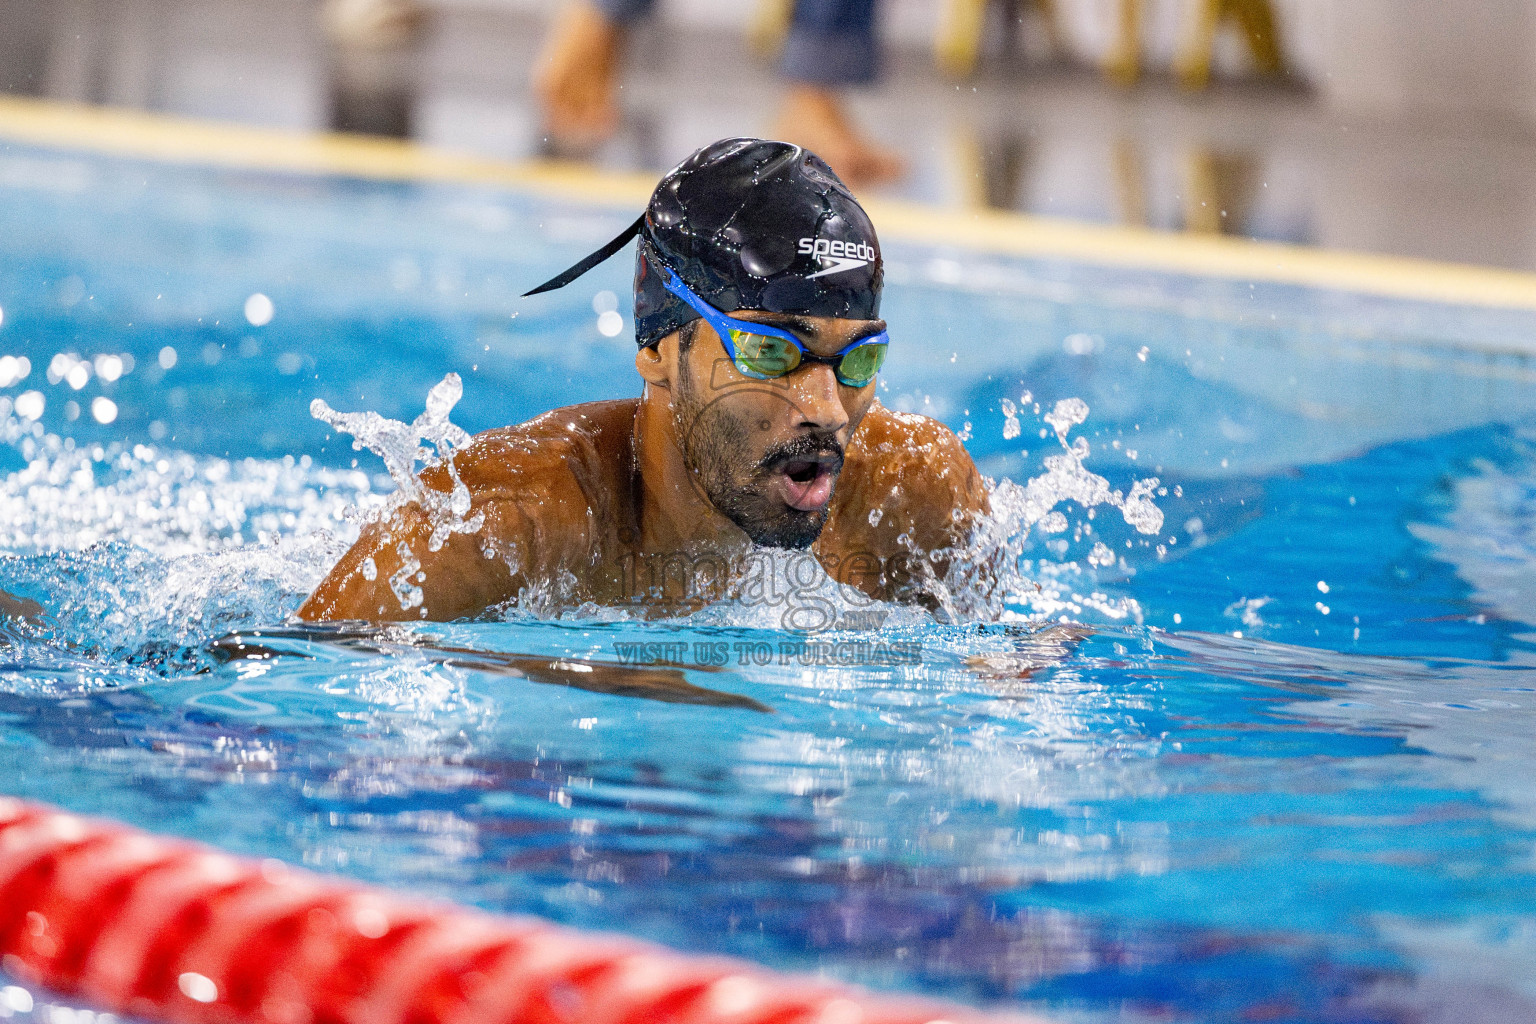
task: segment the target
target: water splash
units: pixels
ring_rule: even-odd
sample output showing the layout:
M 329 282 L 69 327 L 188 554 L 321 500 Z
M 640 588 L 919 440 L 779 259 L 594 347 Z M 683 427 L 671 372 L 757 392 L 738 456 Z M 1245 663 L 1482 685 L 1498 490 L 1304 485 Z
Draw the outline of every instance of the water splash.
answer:
M 1077 397 L 1058 401 L 1042 418 L 1054 432 L 1062 452 L 1043 458 L 1044 472 L 1020 484 L 1006 479 L 995 484 L 991 493 L 992 515 L 978 525 L 968 549 L 956 560 L 943 584 L 943 605 L 954 618 L 1060 617 L 1075 618 L 1092 611 L 1112 619 L 1142 621 L 1139 605 L 1130 597 L 1116 597 L 1096 589 L 1095 571 L 1109 570 L 1118 564 L 1113 552 L 1098 540 L 1086 557 L 1086 571 L 1078 562 L 1026 558 L 1034 531 L 1049 535 L 1064 534 L 1072 525 L 1059 506 L 1073 502 L 1092 518 L 1098 505 L 1117 509 L 1126 523 L 1146 536 L 1160 532 L 1165 517 L 1153 498 L 1161 482 L 1155 477 L 1134 480 L 1128 491 L 1112 488 L 1108 480 L 1083 465 L 1092 452 L 1088 440 L 1080 435 L 1069 440 L 1070 431 L 1088 420 L 1089 406 Z M 1013 417 L 1005 407 L 1004 437 L 1011 435 Z M 1064 539 L 1051 542 L 1058 553 L 1065 553 L 1069 543 Z M 1080 523 L 1078 534 L 1092 534 L 1091 528 Z
M 140 445 L 81 446 L 12 416 L 0 421 L 0 435 L 29 461 L 0 485 L 0 586 L 44 602 L 60 636 L 76 648 L 133 659 L 291 613 L 356 536 L 359 526 L 406 502 L 416 501 L 431 519 L 434 550 L 455 532 L 475 532 L 483 525 L 451 457 L 471 440 L 448 416 L 463 392 L 460 379 L 452 373 L 429 391 L 424 413 L 408 424 L 372 412 L 340 413 L 316 399 L 311 413 L 381 457 L 399 491 L 383 496 L 365 472 L 315 468 L 307 458 L 221 460 Z M 992 492 L 993 511 L 964 552 L 946 552 L 950 568 L 923 585 L 940 619 L 953 622 L 1085 615 L 1115 621 L 1141 617 L 1134 601 L 1100 592 L 1094 575 L 1115 568 L 1114 553 L 1099 540 L 1083 564 L 1025 557 L 1034 532 L 1058 537 L 1072 527 L 1061 505 L 1111 506 L 1143 534 L 1160 530 L 1163 515 L 1153 501 L 1156 479 L 1137 480 L 1125 494 L 1085 468 L 1088 441 L 1068 436 L 1089 414 L 1085 402 L 1062 401 L 1043 418 L 1056 430 L 1061 453 L 1045 458 L 1045 472 L 1021 485 L 1004 480 Z M 712 622 L 804 632 L 906 628 L 928 618 L 928 613 L 870 601 L 801 563 L 774 572 L 783 578 L 783 603 L 731 601 L 701 613 Z M 552 581 L 546 601 L 531 592 L 515 614 L 612 616 L 561 599 L 570 588 Z M 419 606 L 418 551 L 388 581 L 403 609 Z M 452 485 L 448 492 L 424 485 L 419 475 L 440 466 Z
M 1064 453 L 1043 458 L 1045 472 L 1031 479 L 1021 489 L 1007 480 L 999 485 L 994 495 L 994 505 L 1000 503 L 1012 516 L 1011 524 L 1024 532 L 1041 522 L 1048 532 L 1062 532 L 1066 527 L 1065 517 L 1053 510 L 1061 503 L 1071 501 L 1086 509 L 1105 504 L 1118 509 L 1127 523 L 1142 534 L 1154 534 L 1161 530 L 1164 516 L 1151 497 L 1160 483 L 1156 476 L 1134 481 L 1128 494 L 1112 489 L 1105 478 L 1088 470 L 1083 463 L 1091 454 L 1090 442 L 1080 435 L 1068 443 L 1067 436 L 1071 427 L 1085 422 L 1090 408 L 1079 398 L 1060 400 L 1043 418 L 1054 430 Z
M 274 543 L 278 538 L 328 534 L 343 525 L 347 508 L 371 509 L 383 503 L 365 472 L 315 468 L 309 458 L 273 460 L 206 458 L 146 445 L 119 443 L 77 446 L 73 439 L 45 433 L 39 424 L 0 418 L 0 441 L 13 446 L 28 462 L 24 468 L 0 480 L 0 549 L 15 555 L 84 550 L 98 544 L 119 542 L 167 557 Z
M 449 373 L 428 391 L 424 412 L 409 424 L 387 418 L 375 412 L 340 413 L 331 408 L 323 399 L 315 398 L 310 405 L 311 415 L 339 432 L 353 435 L 353 450 L 369 449 L 381 457 L 398 490 L 390 509 L 414 502 L 424 511 L 433 527 L 428 544 L 429 551 L 439 551 L 453 533 L 477 533 L 483 525 L 483 513 L 468 517 L 472 502 L 470 492 L 459 476 L 452 454 L 471 443 L 471 436 L 448 418 L 464 391 L 459 374 Z M 447 493 L 425 485 L 420 474 L 433 467 L 444 467 L 452 484 Z M 396 588 L 404 609 L 420 603 L 419 588 L 413 588 L 416 597 Z M 380 518 L 386 510 L 379 507 L 370 511 L 369 520 Z M 421 446 L 422 441 L 428 442 L 433 448 Z
M 225 630 L 279 619 L 293 610 L 356 535 L 346 510 L 383 505 L 366 473 L 317 467 L 307 458 L 225 460 L 125 443 L 85 446 L 43 431 L 39 423 L 0 418 L 0 437 L 29 461 L 0 483 L 0 588 L 37 601 L 47 611 L 46 623 L 29 628 L 41 645 L 32 646 L 28 661 L 60 656 L 59 673 L 84 679 L 94 671 L 75 656 L 83 652 L 136 661 L 163 661 L 181 647 Z
M 1020 435 L 1022 429 L 1017 413 L 1017 408 L 1011 400 L 1004 398 L 1001 402 L 1001 408 L 1004 414 L 1005 420 L 1003 431 L 1003 438 L 1010 440 L 1016 438 Z
M 1069 398 L 1058 401 L 1052 411 L 1044 415 L 1043 419 L 1056 433 L 1059 442 L 1065 447 L 1067 434 L 1072 426 L 1079 425 L 1085 421 L 1089 413 L 1089 406 L 1080 398 Z

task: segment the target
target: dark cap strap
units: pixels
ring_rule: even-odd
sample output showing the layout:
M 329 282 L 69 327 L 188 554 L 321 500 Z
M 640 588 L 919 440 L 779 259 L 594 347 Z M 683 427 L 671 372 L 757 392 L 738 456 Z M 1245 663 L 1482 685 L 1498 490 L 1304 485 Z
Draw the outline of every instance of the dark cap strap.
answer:
M 546 282 L 524 293 L 522 297 L 527 297 L 564 287 L 612 256 L 639 234 L 645 224 L 645 216 L 643 213 L 635 222 L 614 239 L 573 266 Z

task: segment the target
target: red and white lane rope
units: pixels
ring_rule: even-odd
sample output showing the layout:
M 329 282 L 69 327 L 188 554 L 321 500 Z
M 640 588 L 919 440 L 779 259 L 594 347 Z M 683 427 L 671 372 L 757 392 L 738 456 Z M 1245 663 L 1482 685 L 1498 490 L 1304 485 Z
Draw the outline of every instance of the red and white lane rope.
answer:
M 811 978 L 778 974 L 739 961 L 685 955 L 623 937 L 580 932 L 531 918 L 502 918 L 450 906 L 423 903 L 288 867 L 277 861 L 245 858 L 0 796 L 0 968 L 16 979 L 144 1020 L 209 1024 L 776 1024 L 970 1024 L 986 1019 L 976 1011 L 908 998 L 885 997 Z

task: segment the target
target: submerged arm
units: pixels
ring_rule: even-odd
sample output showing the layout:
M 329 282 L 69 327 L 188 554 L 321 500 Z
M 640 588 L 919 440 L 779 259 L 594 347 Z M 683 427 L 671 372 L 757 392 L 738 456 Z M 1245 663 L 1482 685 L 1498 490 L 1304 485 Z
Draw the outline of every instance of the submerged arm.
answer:
M 45 617 L 45 611 L 43 607 L 31 599 L 16 596 L 4 591 L 0 591 L 0 620 L 11 619 L 19 619 L 39 621 Z

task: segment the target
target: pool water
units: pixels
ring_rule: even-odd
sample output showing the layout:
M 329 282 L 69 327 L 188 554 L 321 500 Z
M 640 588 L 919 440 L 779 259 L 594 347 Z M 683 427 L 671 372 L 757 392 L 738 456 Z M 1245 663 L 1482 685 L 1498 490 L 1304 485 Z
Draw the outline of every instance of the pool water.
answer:
M 1020 567 L 1007 608 L 954 622 L 883 607 L 848 631 L 797 637 L 761 608 L 729 606 L 651 623 L 593 609 L 399 628 L 382 636 L 292 627 L 288 618 L 392 485 L 379 458 L 309 416 L 311 401 L 409 422 L 448 372 L 463 379 L 453 421 L 471 432 L 521 420 L 558 404 L 636 394 L 623 258 L 558 294 L 522 302 L 515 295 L 614 234 L 633 212 L 466 186 L 387 183 L 181 167 L 0 144 L 0 358 L 0 588 L 40 603 L 47 619 L 3 626 L 0 666 L 0 791 L 434 896 L 905 990 L 1089 1021 L 1527 1021 L 1536 1018 L 1536 369 L 1536 316 L 990 255 L 886 240 L 893 351 L 879 388 L 886 405 L 936 416 L 964 435 L 984 473 L 1024 485 L 1075 442 L 1089 471 L 1123 494 L 1146 479 L 1162 525 L 1143 534 L 1113 507 L 1060 503 L 1058 520 L 1005 520 Z M 817 658 L 812 641 L 864 642 L 901 658 Z M 1044 418 L 1072 398 L 1089 410 L 1061 439 Z M 593 683 L 536 667 L 560 659 L 592 667 Z M 650 643 L 687 668 L 636 667 Z M 245 658 L 232 634 L 272 656 Z

